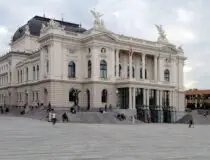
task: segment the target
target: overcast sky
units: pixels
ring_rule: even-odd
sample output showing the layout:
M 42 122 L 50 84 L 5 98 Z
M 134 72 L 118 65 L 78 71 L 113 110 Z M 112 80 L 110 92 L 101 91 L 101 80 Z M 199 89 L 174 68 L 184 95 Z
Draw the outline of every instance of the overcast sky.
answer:
M 3 54 L 8 50 L 10 40 L 17 28 L 24 24 L 35 15 L 39 15 L 42 16 L 44 12 L 46 17 L 59 19 L 64 18 L 64 20 L 77 23 L 81 23 L 83 27 L 88 29 L 92 27 L 92 17 L 89 11 L 94 8 L 104 14 L 103 18 L 108 29 L 118 33 L 150 40 L 155 41 L 157 38 L 157 33 L 154 24 L 162 24 L 167 33 L 168 40 L 177 45 L 183 44 L 185 55 L 188 59 L 185 63 L 184 73 L 185 77 L 185 87 L 190 88 L 196 88 L 205 89 L 210 88 L 210 71 L 209 67 L 210 47 L 210 20 L 210 13 L 209 9 L 210 5 L 210 1 L 204 0 L 173 0 L 175 1 L 167 0 L 34 0 L 36 1 L 22 0 L 15 1 L 13 0 L 0 0 L 0 13 L 1 17 L 0 22 L 0 53 Z

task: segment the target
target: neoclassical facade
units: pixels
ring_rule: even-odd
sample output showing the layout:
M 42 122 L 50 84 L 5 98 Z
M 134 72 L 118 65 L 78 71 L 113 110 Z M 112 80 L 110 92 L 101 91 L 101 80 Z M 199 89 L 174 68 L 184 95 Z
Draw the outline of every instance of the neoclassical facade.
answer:
M 15 105 L 21 106 L 25 104 L 32 105 L 39 103 L 46 105 L 50 102 L 52 106 L 61 107 L 69 107 L 73 105 L 74 97 L 73 89 L 77 89 L 81 91 L 79 94 L 79 105 L 82 107 L 93 108 L 104 107 L 105 104 L 124 109 L 134 109 L 138 106 L 147 105 L 172 106 L 179 110 L 184 110 L 183 68 L 185 57 L 181 47 L 177 47 L 169 42 L 161 25 L 156 27 L 159 35 L 157 41 L 150 41 L 116 34 L 106 29 L 100 13 L 91 11 L 94 17 L 93 27 L 87 30 L 77 24 L 36 16 L 34 17 L 16 31 L 11 42 L 11 51 L 0 58 L 0 104 Z

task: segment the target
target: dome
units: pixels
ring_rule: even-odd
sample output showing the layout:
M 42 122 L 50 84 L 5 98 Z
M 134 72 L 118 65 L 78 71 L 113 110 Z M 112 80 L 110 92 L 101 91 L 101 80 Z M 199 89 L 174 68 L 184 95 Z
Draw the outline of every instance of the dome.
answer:
M 40 33 L 42 25 L 43 24 L 47 25 L 47 23 L 51 20 L 48 18 L 36 16 L 34 17 L 30 20 L 26 24 L 19 28 L 18 29 L 13 36 L 12 40 L 13 42 L 17 40 L 22 37 L 25 33 L 26 28 L 25 30 L 26 25 L 30 26 L 29 27 L 30 34 L 34 36 L 40 36 Z M 67 31 L 75 32 L 80 33 L 82 33 L 86 31 L 86 29 L 80 27 L 80 26 L 81 25 L 72 23 L 56 20 L 54 20 L 64 26 L 64 29 Z

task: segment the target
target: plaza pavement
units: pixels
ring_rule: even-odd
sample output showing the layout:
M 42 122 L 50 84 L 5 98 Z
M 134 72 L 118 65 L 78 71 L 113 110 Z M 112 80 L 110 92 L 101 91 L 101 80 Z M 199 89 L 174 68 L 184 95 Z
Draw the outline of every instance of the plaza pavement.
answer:
M 188 126 L 183 124 L 152 124 L 130 125 L 93 124 L 60 123 L 55 126 L 47 122 L 26 118 L 18 117 L 0 116 L 0 160 L 141 160 L 183 160 L 187 159 L 196 160 L 210 160 L 210 144 L 209 137 L 210 127 L 203 125 L 196 125 L 195 128 L 188 128 Z

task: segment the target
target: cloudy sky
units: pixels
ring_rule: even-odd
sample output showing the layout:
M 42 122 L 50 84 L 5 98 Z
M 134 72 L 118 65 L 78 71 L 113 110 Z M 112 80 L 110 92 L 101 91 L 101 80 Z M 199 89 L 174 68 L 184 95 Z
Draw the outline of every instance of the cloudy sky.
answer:
M 45 11 L 46 18 L 47 17 L 59 19 L 64 18 L 64 20 L 82 24 L 82 26 L 88 29 L 92 27 L 92 17 L 89 10 L 93 8 L 105 14 L 103 18 L 108 29 L 118 33 L 137 37 L 155 41 L 157 37 L 157 33 L 154 24 L 162 24 L 167 32 L 168 39 L 173 43 L 177 45 L 183 44 L 183 47 L 185 51 L 185 55 L 188 59 L 185 64 L 184 73 L 185 71 L 185 87 L 190 88 L 202 88 L 200 89 L 210 88 L 210 68 L 208 68 L 209 64 L 210 48 L 210 38 L 209 34 L 210 28 L 210 13 L 209 11 L 210 1 L 204 0 L 173 0 L 175 1 L 167 0 L 75 0 L 37 0 L 33 1 L 25 0 L 20 0 L 16 1 L 12 0 L 0 0 L 0 13 L 1 17 L 0 24 L 0 53 L 3 54 L 7 51 L 9 47 L 8 45 L 13 34 L 18 27 L 24 24 L 35 15 L 40 15 L 41 17 Z

